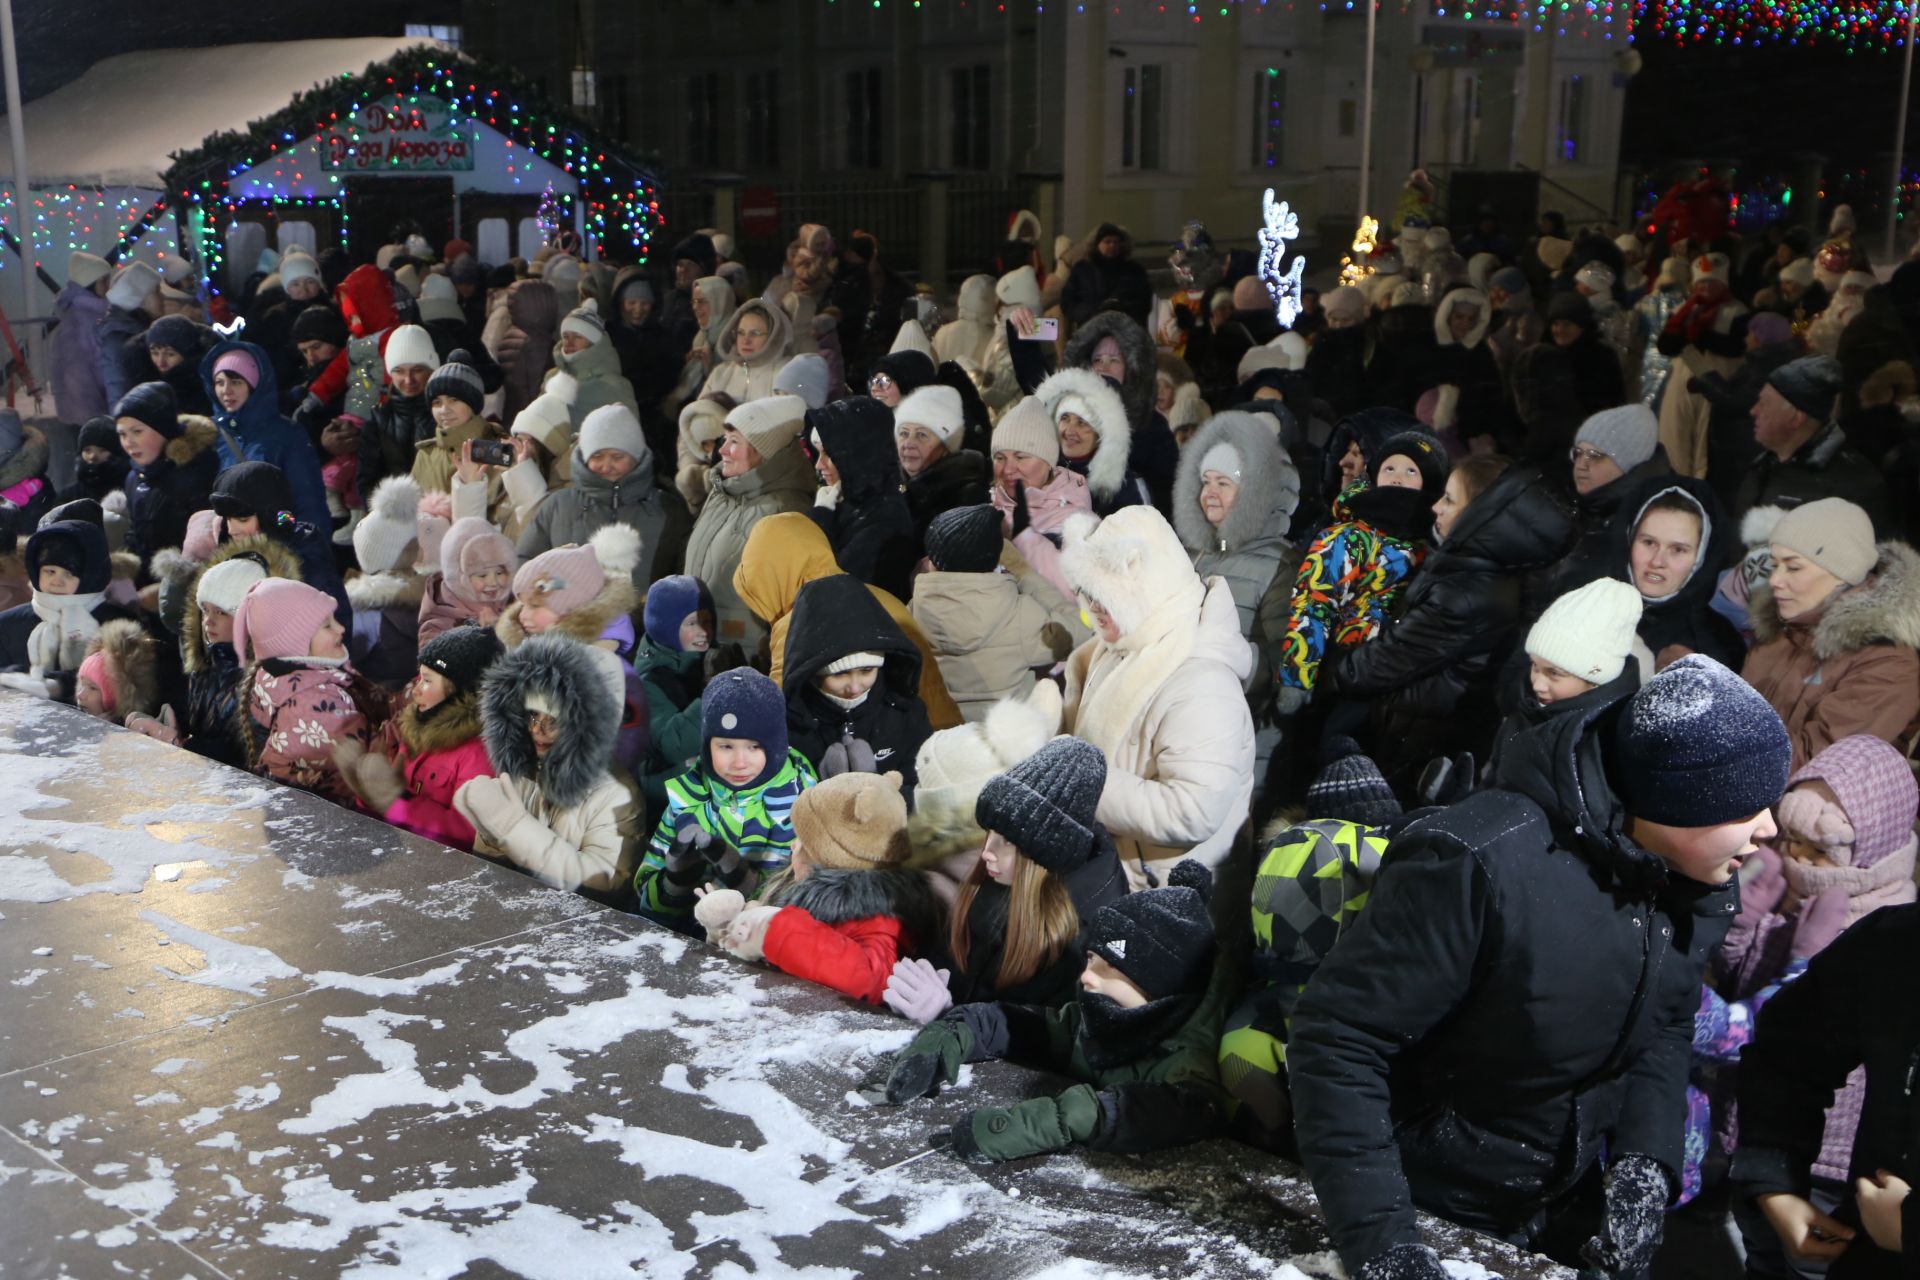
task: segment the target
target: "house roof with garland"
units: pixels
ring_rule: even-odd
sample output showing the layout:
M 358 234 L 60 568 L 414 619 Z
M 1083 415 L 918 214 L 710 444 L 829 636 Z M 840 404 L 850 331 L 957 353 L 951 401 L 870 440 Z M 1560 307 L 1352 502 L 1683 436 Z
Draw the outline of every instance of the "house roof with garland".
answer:
M 341 130 L 365 108 L 431 97 L 451 106 L 457 117 L 491 130 L 578 180 L 588 233 L 621 258 L 644 257 L 658 222 L 659 177 L 647 162 L 594 132 L 593 127 L 546 102 L 537 88 L 516 73 L 427 42 L 401 48 L 357 74 L 336 74 L 287 102 L 283 88 L 277 110 L 242 127 L 212 134 L 194 148 L 177 153 L 164 175 L 168 197 L 184 205 L 216 205 L 228 198 L 231 180 L 310 143 L 317 135 Z

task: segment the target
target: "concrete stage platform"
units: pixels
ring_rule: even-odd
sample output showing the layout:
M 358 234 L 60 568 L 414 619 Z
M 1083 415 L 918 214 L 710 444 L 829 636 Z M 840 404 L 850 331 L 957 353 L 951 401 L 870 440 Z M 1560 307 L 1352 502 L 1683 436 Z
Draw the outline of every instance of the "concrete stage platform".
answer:
M 1012 1101 L 1058 1084 L 1002 1063 L 971 1069 L 961 1088 L 904 1110 L 867 1106 L 857 1088 L 909 1035 L 903 1022 L 300 793 L 204 761 L 62 707 L 0 692 L 0 1277 L 491 1277 L 988 1276 L 1331 1277 L 1339 1274 L 1297 1170 L 1227 1141 L 1146 1158 L 1072 1154 L 980 1170 L 928 1149 L 928 1136 L 974 1106 Z M 1429 1226 L 1460 1280 L 1491 1270 L 1518 1280 L 1570 1274 L 1442 1223 Z

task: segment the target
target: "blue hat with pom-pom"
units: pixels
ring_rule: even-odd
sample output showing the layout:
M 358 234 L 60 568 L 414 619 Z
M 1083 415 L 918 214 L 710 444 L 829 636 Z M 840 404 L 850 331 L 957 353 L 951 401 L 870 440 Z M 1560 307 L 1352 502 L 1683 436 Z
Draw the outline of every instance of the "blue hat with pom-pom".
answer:
M 1167 887 L 1127 895 L 1101 909 L 1092 925 L 1089 948 L 1140 988 L 1150 1000 L 1199 992 L 1207 985 L 1215 956 L 1215 932 L 1208 908 L 1213 876 L 1203 863 L 1187 858 L 1171 869 Z

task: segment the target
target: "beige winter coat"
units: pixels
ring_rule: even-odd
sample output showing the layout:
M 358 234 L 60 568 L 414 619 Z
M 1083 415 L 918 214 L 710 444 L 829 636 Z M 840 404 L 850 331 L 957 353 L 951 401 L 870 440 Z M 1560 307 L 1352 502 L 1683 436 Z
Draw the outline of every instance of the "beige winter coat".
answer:
M 916 578 L 909 609 L 936 654 L 947 687 L 966 722 L 980 723 L 1001 698 L 1024 697 L 1034 687 L 1036 667 L 1049 667 L 1062 660 L 1089 634 L 1078 621 L 1078 608 L 1014 553 L 1002 556 L 1008 572 L 975 573 L 927 572 Z
M 797 445 L 791 445 L 768 457 L 757 467 L 737 477 L 722 477 L 717 469 L 707 471 L 707 494 L 688 542 L 684 572 L 706 584 L 714 599 L 719 643 L 735 642 L 753 651 L 766 632 L 736 591 L 732 581 L 753 526 L 766 516 L 789 512 L 806 512 L 812 505 L 816 484 L 811 464 Z
M 726 398 L 734 406 L 772 394 L 774 380 L 791 353 L 791 323 L 784 309 L 756 298 L 733 311 L 722 330 L 715 348 L 715 363 L 698 393 L 699 398 Z M 741 320 L 751 313 L 766 318 L 771 336 L 751 360 L 743 360 L 736 354 L 735 335 Z
M 582 802 L 563 810 L 549 806 L 536 779 L 508 778 L 528 813 L 497 838 L 483 830 L 466 802 L 466 786 L 454 795 L 454 806 L 476 829 L 474 852 L 512 863 L 554 888 L 614 892 L 633 880 L 644 823 L 644 805 L 629 780 L 610 770 Z

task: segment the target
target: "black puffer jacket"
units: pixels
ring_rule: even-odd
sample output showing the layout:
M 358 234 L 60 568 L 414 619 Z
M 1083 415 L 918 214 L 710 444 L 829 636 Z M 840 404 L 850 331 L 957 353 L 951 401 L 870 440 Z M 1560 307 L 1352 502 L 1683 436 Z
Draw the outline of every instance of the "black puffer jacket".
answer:
M 139 556 L 144 575 L 156 551 L 182 545 L 191 516 L 209 506 L 209 497 L 220 470 L 216 446 L 217 428 L 208 417 L 181 416 L 182 434 L 167 442 L 159 458 L 144 468 L 131 468 L 126 486 L 128 526 L 125 549 Z
M 841 495 L 836 507 L 812 507 L 809 513 L 826 534 L 837 561 L 844 571 L 905 601 L 911 593 L 911 570 L 920 552 L 913 514 L 902 491 L 890 410 L 870 397 L 854 397 L 806 414 L 807 431 L 818 433 L 821 446 L 840 476 Z
M 849 735 L 871 746 L 879 772 L 900 771 L 909 794 L 917 779 L 915 760 L 920 746 L 932 732 L 927 710 L 917 694 L 922 660 L 920 651 L 901 631 L 871 591 L 854 575 L 838 574 L 810 581 L 799 590 L 790 619 L 782 670 L 783 691 L 788 703 L 789 743 L 819 769 L 827 748 Z M 883 672 L 860 706 L 847 710 L 828 700 L 813 682 L 822 669 L 844 656 L 864 652 L 884 655 Z
M 1333 689 L 1341 698 L 1369 701 L 1377 756 L 1384 773 L 1407 795 L 1423 764 L 1434 755 L 1467 750 L 1484 760 L 1497 722 L 1493 685 L 1522 636 L 1520 629 L 1529 612 L 1525 578 L 1560 559 L 1573 539 L 1573 515 L 1565 497 L 1536 470 L 1515 467 L 1502 474 L 1462 512 L 1454 529 L 1410 582 L 1400 616 L 1347 655 L 1334 669 Z
M 1812 960 L 1805 974 L 1766 1005 L 1740 1063 L 1740 1143 L 1730 1172 L 1745 1197 L 1781 1192 L 1808 1197 L 1811 1167 L 1820 1153 L 1827 1109 L 1853 1069 L 1865 1066 L 1866 1089 L 1852 1150 L 1851 1175 L 1870 1178 L 1883 1169 L 1911 1184 L 1920 1184 L 1920 1107 L 1911 1085 L 1920 1056 L 1920 1001 L 1886 997 L 1888 977 L 1912 975 L 1920 964 L 1920 905 L 1884 906 L 1855 924 Z M 1845 1253 L 1826 1270 L 1830 1280 L 1895 1280 L 1913 1274 L 1917 1206 L 1910 1195 L 1903 1212 L 1904 1256 L 1876 1247 L 1866 1231 L 1859 1229 Z M 1833 1216 L 1857 1228 L 1858 1216 L 1850 1191 Z
M 1091 923 L 1101 908 L 1126 895 L 1129 886 L 1117 852 L 1105 828 L 1097 828 L 1098 846 L 1092 859 L 1060 877 L 1080 921 L 1080 934 L 1056 959 L 1022 982 L 1002 987 L 997 980 L 1006 940 L 1011 890 L 990 880 L 980 886 L 967 916 L 969 951 L 966 967 L 950 964 L 949 991 L 956 1005 L 980 1002 L 1000 1002 L 1053 1007 L 1075 999 Z
M 410 474 L 417 452 L 417 443 L 435 438 L 436 425 L 431 414 L 431 403 L 426 395 L 404 397 L 390 391 L 374 410 L 361 435 L 360 462 L 356 485 L 362 495 L 371 496 L 381 479 Z
M 953 509 L 987 503 L 993 478 L 991 466 L 983 455 L 969 450 L 947 454 L 922 470 L 921 474 L 904 482 L 905 496 L 913 517 L 916 532 L 915 546 L 924 549 L 926 530 L 935 517 Z
M 1523 1244 L 1534 1241 L 1541 1209 L 1558 1207 L 1601 1156 L 1649 1155 L 1679 1181 L 1693 1018 L 1706 958 L 1720 945 L 1738 905 L 1734 882 L 1712 887 L 1670 876 L 1660 861 L 1628 839 L 1606 760 L 1620 703 L 1541 723 L 1508 743 L 1494 789 L 1414 819 L 1394 837 L 1366 907 L 1306 987 L 1295 1011 L 1288 1061 L 1299 1147 L 1339 1253 L 1350 1274 L 1393 1245 L 1420 1242 L 1415 1207 Z

